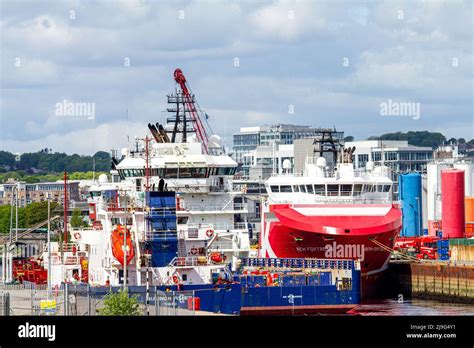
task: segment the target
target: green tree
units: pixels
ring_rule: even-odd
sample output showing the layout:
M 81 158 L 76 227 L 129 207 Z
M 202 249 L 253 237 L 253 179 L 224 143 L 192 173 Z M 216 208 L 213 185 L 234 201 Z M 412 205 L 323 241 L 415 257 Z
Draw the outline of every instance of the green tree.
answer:
M 13 166 L 15 165 L 15 155 L 12 154 L 12 153 L 4 151 L 0 151 L 0 165 L 4 165 Z
M 70 220 L 71 227 L 76 228 L 82 227 L 86 225 L 79 209 L 75 208 L 73 211 L 72 216 Z
M 423 131 L 408 131 L 407 133 L 399 132 L 391 133 L 387 133 L 380 136 L 372 136 L 367 139 L 370 140 L 406 140 L 411 145 L 418 146 L 422 146 L 435 148 L 442 144 L 446 139 L 444 135 L 440 133 L 435 132 Z M 453 138 L 455 142 L 457 140 Z
M 137 316 L 141 315 L 141 311 L 140 306 L 137 295 L 129 296 L 128 292 L 121 290 L 115 293 L 111 292 L 104 297 L 104 307 L 98 310 L 98 314 L 106 316 Z
M 39 223 L 47 220 L 48 214 L 48 205 L 47 201 L 43 202 L 35 202 L 31 203 L 24 208 L 25 214 L 25 222 L 28 227 L 32 226 Z M 59 205 L 55 202 L 51 202 L 50 204 L 51 218 L 53 215 L 53 210 Z
M 354 137 L 352 136 L 346 136 L 345 138 L 344 136 L 344 141 L 346 142 L 350 142 L 354 141 Z
M 25 207 L 20 207 L 18 210 L 18 227 L 21 228 L 31 227 L 39 223 L 47 220 L 48 213 L 47 210 L 47 202 L 36 202 L 32 203 Z M 10 228 L 11 206 L 9 205 L 0 206 L 0 233 L 8 233 Z M 52 211 L 57 207 L 57 203 L 51 201 L 51 217 L 56 214 Z M 15 225 L 15 209 L 13 212 L 13 228 Z
M 2 205 L 4 206 L 0 206 L 0 233 L 8 233 L 10 228 L 10 218 L 11 210 L 10 212 L 11 206 L 9 205 Z

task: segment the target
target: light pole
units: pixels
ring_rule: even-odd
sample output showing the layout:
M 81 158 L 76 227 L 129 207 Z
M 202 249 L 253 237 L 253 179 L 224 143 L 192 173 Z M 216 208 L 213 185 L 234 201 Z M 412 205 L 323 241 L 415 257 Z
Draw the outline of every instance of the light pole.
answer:
M 125 216 L 124 221 L 125 228 L 124 229 L 124 243 L 123 247 L 124 255 L 124 290 L 126 293 L 127 289 L 127 246 L 126 242 L 127 226 L 127 198 L 128 197 L 124 196 L 125 205 L 124 206 L 124 212 Z
M 20 187 L 20 183 L 19 182 L 16 191 L 16 221 L 15 236 L 15 240 L 17 243 L 18 239 L 18 196 Z
M 50 299 L 51 293 L 51 277 L 52 279 L 51 270 L 51 243 L 50 236 L 51 232 L 50 219 L 50 193 L 47 193 L 47 199 L 48 205 L 47 203 L 48 215 L 47 233 L 48 257 L 48 267 L 47 271 L 48 281 L 47 287 L 48 285 L 48 299 Z
M 420 197 L 415 197 L 415 198 L 417 202 L 417 219 L 419 234 L 420 236 L 424 235 L 422 233 L 422 229 L 420 215 L 421 210 L 420 203 Z

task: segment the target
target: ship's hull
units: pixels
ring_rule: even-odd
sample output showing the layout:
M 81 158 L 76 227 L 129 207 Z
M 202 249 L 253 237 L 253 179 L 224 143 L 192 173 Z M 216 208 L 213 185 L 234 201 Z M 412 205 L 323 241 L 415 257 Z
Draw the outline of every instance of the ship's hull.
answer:
M 261 238 L 261 257 L 339 259 L 359 259 L 361 263 L 361 275 L 362 297 L 377 296 L 378 283 L 381 278 L 382 272 L 387 268 L 390 257 L 390 251 L 393 247 L 395 239 L 401 228 L 401 212 L 397 206 L 391 205 L 336 206 L 292 205 L 278 204 L 269 206 L 269 213 L 265 214 Z

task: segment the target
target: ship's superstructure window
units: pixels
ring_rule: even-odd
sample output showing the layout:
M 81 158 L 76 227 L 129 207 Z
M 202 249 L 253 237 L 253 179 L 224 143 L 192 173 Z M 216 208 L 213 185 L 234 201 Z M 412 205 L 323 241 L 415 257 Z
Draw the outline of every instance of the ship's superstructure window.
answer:
M 339 192 L 339 185 L 337 184 L 328 184 L 327 187 L 327 195 L 330 196 L 338 196 Z
M 353 197 L 362 195 L 368 193 L 389 193 L 391 190 L 391 184 L 385 184 L 387 183 L 380 184 L 368 183 L 364 184 L 360 183 L 352 184 L 340 184 L 330 183 L 328 184 L 321 184 L 289 185 L 269 185 L 270 192 L 275 193 L 292 193 L 290 192 L 306 193 L 317 196 L 332 197 Z
M 325 189 L 325 185 L 323 184 L 315 184 L 314 187 L 315 190 L 314 191 L 316 195 L 325 196 L 326 194 Z
M 145 176 L 145 169 L 120 169 L 119 171 L 119 175 L 122 177 L 141 177 Z
M 356 196 L 361 194 L 363 185 L 361 184 L 354 184 L 354 188 L 353 195 Z
M 235 173 L 236 168 L 234 167 L 220 167 L 219 169 L 218 167 L 217 175 L 234 175 Z
M 364 191 L 365 193 L 374 192 L 373 189 L 374 191 L 374 186 L 371 184 L 365 184 L 364 187 Z
M 340 195 L 343 196 L 351 196 L 352 194 L 352 185 L 350 184 L 341 184 L 340 191 Z
M 212 175 L 234 175 L 236 168 L 234 167 L 209 168 L 203 167 L 190 167 L 186 168 L 180 167 L 169 167 L 165 168 L 150 168 L 149 171 L 150 176 L 155 177 L 159 177 L 165 179 L 188 178 L 206 178 Z M 121 177 L 125 178 L 130 177 L 143 177 L 147 174 L 145 169 L 121 169 L 118 171 L 120 176 Z
M 188 221 L 188 217 L 177 217 L 177 224 L 186 224 Z

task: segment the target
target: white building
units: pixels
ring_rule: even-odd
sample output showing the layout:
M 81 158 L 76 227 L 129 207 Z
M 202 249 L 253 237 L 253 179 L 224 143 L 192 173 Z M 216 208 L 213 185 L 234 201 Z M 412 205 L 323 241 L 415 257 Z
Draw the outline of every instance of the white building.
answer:
M 260 146 L 244 155 L 243 158 L 243 167 L 244 171 L 249 172 L 248 176 L 250 180 L 265 180 L 273 174 L 281 174 L 284 172 L 283 165 L 284 160 L 289 160 L 293 169 L 294 152 L 293 149 L 294 148 L 293 144 L 278 144 L 274 143 L 269 146 Z M 291 168 L 289 172 L 293 172 Z
M 407 141 L 381 140 L 368 140 L 364 141 L 345 142 L 345 147 L 347 148 L 355 146 L 355 151 L 353 155 L 353 160 L 356 168 L 363 168 L 368 161 L 372 161 L 378 164 L 384 163 L 385 165 L 390 167 L 394 173 L 412 172 L 415 171 L 425 173 L 427 165 L 433 158 L 433 151 L 431 147 L 421 147 L 409 145 Z M 383 160 L 382 158 L 383 151 Z

